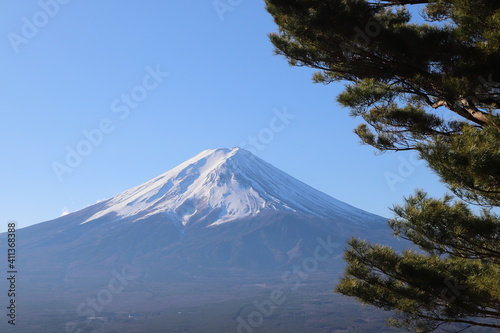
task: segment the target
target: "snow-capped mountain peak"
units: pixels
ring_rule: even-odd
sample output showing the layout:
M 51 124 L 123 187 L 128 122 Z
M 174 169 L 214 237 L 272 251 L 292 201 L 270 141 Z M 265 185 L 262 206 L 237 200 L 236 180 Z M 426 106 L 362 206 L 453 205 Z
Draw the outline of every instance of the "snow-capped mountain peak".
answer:
M 266 210 L 281 210 L 328 218 L 328 217 L 342 215 L 356 223 L 362 224 L 374 219 L 374 215 L 350 206 L 308 186 L 243 149 L 237 147 L 229 149 L 224 148 L 206 150 L 176 167 L 144 184 L 128 190 L 106 201 L 105 208 L 96 213 L 81 224 L 86 223 L 111 214 L 116 214 L 116 219 L 137 221 L 158 214 L 166 214 L 184 225 L 194 223 L 210 214 L 212 218 L 209 226 L 214 226 L 241 218 L 255 215 Z

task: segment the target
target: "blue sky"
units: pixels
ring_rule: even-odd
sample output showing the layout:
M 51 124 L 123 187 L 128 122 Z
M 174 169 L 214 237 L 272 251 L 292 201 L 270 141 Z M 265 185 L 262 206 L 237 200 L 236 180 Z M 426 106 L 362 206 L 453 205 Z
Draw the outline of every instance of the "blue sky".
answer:
M 258 156 L 304 182 L 342 201 L 377 214 L 390 217 L 389 208 L 420 187 L 439 197 L 446 189 L 423 163 L 416 161 L 411 153 L 376 155 L 373 148 L 361 145 L 353 130 L 360 120 L 350 118 L 347 111 L 334 102 L 343 85 L 339 83 L 326 86 L 311 83 L 312 69 L 289 67 L 285 59 L 275 55 L 266 34 L 277 30 L 262 1 L 221 0 L 228 10 L 222 13 L 217 11 L 212 0 L 194 1 L 148 1 L 8 0 L 0 3 L 0 87 L 2 91 L 0 133 L 2 161 L 0 165 L 0 231 L 5 231 L 7 222 L 14 219 L 22 227 L 59 217 L 62 213 L 75 211 L 140 184 L 166 171 L 203 150 L 211 148 L 242 146 L 257 152 Z M 80 157 L 68 157 L 74 150 Z

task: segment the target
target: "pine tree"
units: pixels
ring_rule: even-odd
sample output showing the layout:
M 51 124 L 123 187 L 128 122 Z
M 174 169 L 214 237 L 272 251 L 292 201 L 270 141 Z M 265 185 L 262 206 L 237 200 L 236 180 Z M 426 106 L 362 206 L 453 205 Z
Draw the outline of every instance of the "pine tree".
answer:
M 395 216 L 389 223 L 395 235 L 410 241 L 417 247 L 399 253 L 391 248 L 354 238 L 349 241 L 345 254 L 347 267 L 336 291 L 372 305 L 395 312 L 390 325 L 420 332 L 428 332 L 440 327 L 450 328 L 476 326 L 500 328 L 500 217 L 496 212 L 500 204 L 500 86 L 496 80 L 500 79 L 500 0 L 266 0 L 267 9 L 278 26 L 278 32 L 269 35 L 278 55 L 284 55 L 292 66 L 307 66 L 318 70 L 313 77 L 314 82 L 327 84 L 337 81 L 346 82 L 346 87 L 336 100 L 350 109 L 353 116 L 361 117 L 366 121 L 354 130 L 363 142 L 382 151 L 416 150 L 448 186 L 452 193 L 441 199 L 430 198 L 425 192 L 419 191 L 393 208 Z M 418 10 L 426 23 L 416 23 L 412 20 Z

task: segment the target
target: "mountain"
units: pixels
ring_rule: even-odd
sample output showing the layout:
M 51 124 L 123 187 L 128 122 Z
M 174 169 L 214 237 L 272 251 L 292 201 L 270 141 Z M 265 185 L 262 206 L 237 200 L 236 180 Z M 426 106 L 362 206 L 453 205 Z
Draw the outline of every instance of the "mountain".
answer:
M 242 148 L 206 150 L 160 176 L 111 198 L 62 217 L 17 230 L 19 285 L 21 289 L 19 302 L 32 317 L 24 321 L 23 332 L 62 332 L 60 322 L 85 319 L 81 332 L 100 332 L 93 317 L 103 312 L 114 326 L 109 331 L 127 332 L 122 324 L 131 320 L 124 313 L 138 314 L 145 320 L 181 306 L 206 306 L 214 321 L 223 320 L 230 329 L 247 305 L 273 285 L 294 292 L 306 279 L 310 285 L 301 292 L 300 297 L 288 304 L 292 310 L 304 306 L 301 296 L 309 299 L 313 308 L 323 309 L 323 302 L 333 302 L 330 295 L 333 282 L 345 266 L 341 258 L 346 239 L 354 236 L 395 246 L 394 239 L 385 219 L 337 200 L 303 183 Z M 180 324 L 154 332 L 200 332 L 199 328 L 189 330 Z M 95 295 L 101 303 L 91 311 L 83 311 Z M 212 314 L 214 303 L 221 308 L 222 319 Z M 326 332 L 332 331 L 322 318 L 316 323 Z M 6 249 L 6 233 L 0 236 L 0 248 Z M 123 292 L 115 294 L 117 280 L 123 282 Z M 137 328 L 129 332 L 151 332 L 138 324 Z M 0 290 L 7 290 L 6 281 L 0 281 Z M 201 328 L 207 323 L 196 317 Z M 47 324 L 40 330 L 40 322 Z M 66 333 L 79 330 L 67 329 Z
M 20 230 L 20 246 L 26 254 L 26 274 L 51 270 L 60 279 L 80 275 L 93 275 L 96 269 L 113 265 L 133 264 L 154 275 L 169 269 L 173 277 L 182 272 L 188 275 L 198 275 L 205 270 L 215 270 L 224 268 L 248 270 L 257 269 L 279 270 L 292 262 L 308 256 L 317 244 L 318 237 L 330 237 L 340 248 L 351 235 L 380 239 L 388 236 L 385 219 L 356 208 L 333 198 L 305 184 L 241 148 L 206 150 L 176 167 L 146 183 L 130 189 L 114 197 L 65 216 Z
M 29 256 L 26 260 L 26 274 L 50 271 L 62 280 L 72 276 L 94 276 L 97 269 L 126 264 L 133 265 L 153 275 L 177 276 L 182 272 L 182 277 L 218 272 L 222 269 L 239 270 L 279 270 L 293 262 L 309 256 L 321 237 L 327 237 L 339 247 L 338 254 L 346 239 L 354 235 L 380 240 L 389 236 L 385 219 L 339 201 L 305 184 L 241 148 L 206 150 L 176 167 L 144 184 L 130 189 L 114 197 L 60 218 L 20 230 L 20 245 Z

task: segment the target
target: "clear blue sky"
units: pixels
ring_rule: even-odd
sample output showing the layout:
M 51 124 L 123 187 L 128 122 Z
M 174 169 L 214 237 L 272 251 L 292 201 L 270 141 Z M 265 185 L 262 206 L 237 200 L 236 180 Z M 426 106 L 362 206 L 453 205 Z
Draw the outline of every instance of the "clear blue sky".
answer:
M 94 1 L 60 0 L 63 4 L 41 7 L 40 3 L 54 4 L 52 0 L 8 0 L 0 3 L 0 71 L 1 111 L 0 135 L 2 162 L 0 166 L 0 231 L 5 231 L 7 222 L 12 219 L 25 226 L 59 217 L 65 211 L 75 211 L 149 180 L 208 148 L 241 146 L 250 137 L 257 137 L 257 144 L 245 144 L 258 152 L 258 156 L 295 177 L 342 201 L 380 215 L 391 216 L 388 208 L 418 187 L 424 188 L 434 195 L 441 195 L 446 189 L 423 163 L 416 165 L 409 152 L 376 156 L 373 148 L 361 145 L 353 130 L 359 120 L 353 119 L 334 101 L 343 84 L 325 86 L 311 83 L 311 69 L 289 67 L 285 59 L 274 55 L 266 34 L 277 30 L 262 1 L 242 1 L 220 16 L 211 0 L 197 1 Z M 68 147 L 86 155 L 67 164 Z M 283 121 L 275 117 L 286 112 L 294 116 Z M 90 147 L 84 131 L 94 134 Z M 396 176 L 392 188 L 386 179 Z M 239 2 L 222 0 L 226 4 Z

